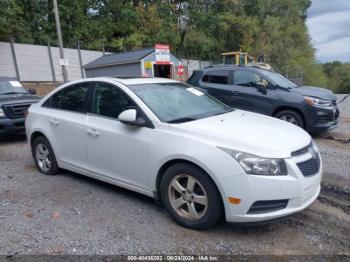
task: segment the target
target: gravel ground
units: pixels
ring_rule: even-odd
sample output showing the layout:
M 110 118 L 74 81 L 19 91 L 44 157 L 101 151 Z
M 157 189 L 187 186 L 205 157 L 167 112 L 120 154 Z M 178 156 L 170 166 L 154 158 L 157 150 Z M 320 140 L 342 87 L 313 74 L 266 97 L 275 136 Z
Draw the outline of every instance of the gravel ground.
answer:
M 197 231 L 186 229 L 175 224 L 161 206 L 157 206 L 151 198 L 69 172 L 64 172 L 56 176 L 44 176 L 37 172 L 30 154 L 30 149 L 23 135 L 0 140 L 0 255 L 27 254 L 102 254 L 106 255 L 121 254 L 209 254 L 307 254 L 350 254 L 350 144 L 345 141 L 350 138 L 350 122 L 343 120 L 338 127 L 322 138 L 316 138 L 324 160 L 324 176 L 321 196 L 305 211 L 282 220 L 267 224 L 246 226 L 222 223 L 209 230 Z M 334 136 L 346 140 L 334 141 Z

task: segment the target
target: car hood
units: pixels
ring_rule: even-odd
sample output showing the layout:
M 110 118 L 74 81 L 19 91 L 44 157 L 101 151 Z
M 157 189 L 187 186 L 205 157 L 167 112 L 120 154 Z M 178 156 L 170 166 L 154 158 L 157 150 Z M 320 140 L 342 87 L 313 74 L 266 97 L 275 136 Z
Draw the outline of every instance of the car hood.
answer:
M 332 91 L 324 88 L 309 86 L 303 86 L 301 87 L 290 89 L 291 92 L 299 94 L 305 96 L 310 96 L 320 98 L 322 99 L 335 101 L 336 99 L 336 97 Z
M 291 156 L 291 152 L 298 150 L 308 145 L 311 141 L 310 135 L 300 128 L 287 122 L 263 115 L 241 110 L 236 110 L 232 112 L 185 123 L 172 125 L 171 126 L 198 140 L 204 141 L 213 145 L 232 149 L 265 157 L 274 158 L 287 158 Z
M 25 94 L 15 94 L 1 95 L 0 93 L 0 106 L 3 105 L 7 104 L 22 103 L 33 103 L 37 102 L 42 98 L 40 97 L 35 95 Z

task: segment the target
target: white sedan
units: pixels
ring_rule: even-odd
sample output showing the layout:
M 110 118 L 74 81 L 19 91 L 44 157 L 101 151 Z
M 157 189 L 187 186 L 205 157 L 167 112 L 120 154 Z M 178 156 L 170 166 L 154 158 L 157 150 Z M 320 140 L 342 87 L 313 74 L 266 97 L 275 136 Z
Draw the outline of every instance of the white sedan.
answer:
M 62 168 L 126 188 L 150 196 L 161 202 L 174 220 L 184 226 L 198 229 L 213 226 L 223 215 L 229 222 L 254 222 L 278 218 L 303 210 L 319 196 L 322 166 L 320 155 L 310 136 L 300 128 L 289 123 L 266 116 L 230 108 L 196 88 L 174 80 L 155 78 L 92 78 L 67 83 L 54 90 L 38 103 L 31 106 L 26 119 L 26 132 L 38 170 L 43 174 L 54 175 Z

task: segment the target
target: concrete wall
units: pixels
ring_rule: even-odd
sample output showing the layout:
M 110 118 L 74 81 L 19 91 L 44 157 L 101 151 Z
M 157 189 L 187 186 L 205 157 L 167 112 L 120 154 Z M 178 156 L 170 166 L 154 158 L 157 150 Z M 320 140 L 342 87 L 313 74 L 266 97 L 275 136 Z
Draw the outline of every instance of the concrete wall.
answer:
M 19 44 L 15 43 L 14 46 L 15 55 L 17 60 L 19 75 L 21 81 L 30 82 L 39 82 L 43 81 L 50 82 L 54 80 L 51 69 L 48 47 L 40 45 Z M 16 77 L 16 72 L 13 58 L 10 43 L 6 42 L 0 42 L 0 75 L 5 76 Z M 65 48 L 64 51 L 65 57 L 69 62 L 69 66 L 66 67 L 68 72 L 68 80 L 74 80 L 82 78 L 81 69 L 79 59 L 78 50 L 76 49 Z M 59 48 L 55 47 L 51 47 L 51 51 L 56 81 L 63 81 L 61 69 L 59 62 Z M 82 62 L 83 65 L 96 59 L 102 56 L 103 52 L 97 51 L 81 50 Z
M 91 68 L 85 69 L 86 77 L 90 77 L 109 76 L 141 76 L 141 66 L 140 62 L 136 62 L 138 63 L 123 64 L 110 66 L 95 68 Z
M 182 64 L 186 67 L 188 67 L 188 76 L 191 76 L 194 70 L 198 70 L 211 65 L 211 62 L 209 61 L 191 60 L 189 59 L 181 59 Z

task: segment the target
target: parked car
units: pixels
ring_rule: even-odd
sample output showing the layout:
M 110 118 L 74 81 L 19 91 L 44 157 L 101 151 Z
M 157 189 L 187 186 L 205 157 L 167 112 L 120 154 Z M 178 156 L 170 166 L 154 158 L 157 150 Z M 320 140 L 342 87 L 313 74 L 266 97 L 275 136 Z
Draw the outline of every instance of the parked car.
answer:
M 20 132 L 24 132 L 25 128 L 24 124 L 25 120 L 24 117 L 25 113 L 30 105 L 39 101 L 40 97 L 33 95 L 34 91 L 27 91 L 18 80 L 14 78 L 4 77 L 0 77 L 0 136 L 12 134 Z
M 312 133 L 317 133 L 331 129 L 337 125 L 339 114 L 335 96 L 332 91 L 323 88 L 306 86 L 299 87 L 294 83 L 278 73 L 258 67 L 240 66 L 226 66 L 213 66 L 202 70 L 198 70 L 194 72 L 187 82 L 194 86 L 203 88 L 211 95 L 231 107 L 259 113 L 275 117 L 287 121 L 303 128 Z
M 132 78 L 128 79 L 108 78 L 92 78 L 65 84 L 50 93 L 38 103 L 31 106 L 26 121 L 26 132 L 38 170 L 45 175 L 56 175 L 60 167 L 144 194 L 162 202 L 165 208 L 174 220 L 184 226 L 197 229 L 212 226 L 224 215 L 229 222 L 252 222 L 273 219 L 301 211 L 312 203 L 319 196 L 322 166 L 319 152 L 308 133 L 295 125 L 266 116 L 250 112 L 232 109 L 212 97 L 189 85 L 174 80 L 155 78 Z

